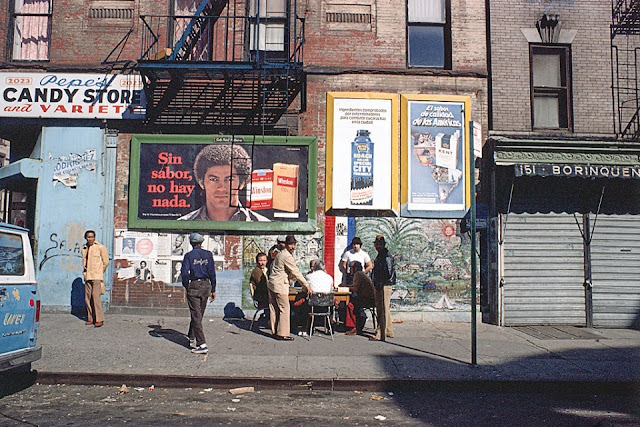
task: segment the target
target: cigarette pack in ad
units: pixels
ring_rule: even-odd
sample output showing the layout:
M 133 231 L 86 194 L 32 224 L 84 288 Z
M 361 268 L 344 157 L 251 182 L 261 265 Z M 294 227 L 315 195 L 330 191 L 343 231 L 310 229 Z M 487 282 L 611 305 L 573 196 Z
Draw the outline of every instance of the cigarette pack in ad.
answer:
M 269 169 L 257 169 L 252 172 L 251 181 L 251 186 L 250 199 L 247 205 L 253 210 L 272 209 L 273 179 L 273 170 Z
M 453 135 L 447 135 L 440 133 L 436 135 L 436 166 L 442 167 L 450 169 L 456 169 L 458 161 L 457 157 L 458 149 L 458 144 L 460 137 L 460 131 L 456 130 Z
M 298 200 L 298 184 L 299 166 L 290 164 L 280 163 L 273 164 L 273 209 L 281 210 L 287 212 L 295 212 L 299 209 Z

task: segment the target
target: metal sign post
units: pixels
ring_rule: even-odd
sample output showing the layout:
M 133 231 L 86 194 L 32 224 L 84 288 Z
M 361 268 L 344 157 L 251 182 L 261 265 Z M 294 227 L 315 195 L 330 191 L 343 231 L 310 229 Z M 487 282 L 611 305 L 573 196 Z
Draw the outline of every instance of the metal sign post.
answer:
M 469 152 L 469 156 L 470 185 L 470 212 L 471 254 L 471 343 L 471 361 L 472 365 L 477 365 L 477 336 L 476 313 L 476 202 L 475 179 L 475 165 L 474 142 L 474 137 L 473 132 L 470 132 Z M 469 128 L 473 129 L 474 121 L 470 121 Z

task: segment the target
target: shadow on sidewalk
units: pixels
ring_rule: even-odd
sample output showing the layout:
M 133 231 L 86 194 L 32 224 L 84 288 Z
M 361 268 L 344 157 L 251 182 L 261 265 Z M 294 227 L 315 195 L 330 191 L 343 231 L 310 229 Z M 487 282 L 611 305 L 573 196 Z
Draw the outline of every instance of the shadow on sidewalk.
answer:
M 237 318 L 225 318 L 224 321 L 236 327 L 236 328 L 269 338 L 273 338 L 269 326 L 268 322 L 259 321 L 262 319 L 256 319 L 256 322 L 254 324 L 253 329 L 250 329 L 251 324 L 251 320 L 246 318 L 241 319 Z M 262 328 L 266 328 L 266 331 L 262 329 Z
M 440 354 L 435 353 L 431 352 L 421 349 L 400 344 L 392 342 L 387 340 L 382 343 L 397 347 L 422 353 L 428 355 L 437 357 L 443 359 L 470 366 L 473 365 L 469 362 L 468 362 Z
M 190 348 L 189 345 L 189 341 L 185 334 L 177 331 L 173 329 L 166 329 L 159 325 L 154 325 L 148 325 L 148 327 L 153 329 L 148 332 L 150 336 L 158 338 L 163 338 L 169 341 L 186 348 Z

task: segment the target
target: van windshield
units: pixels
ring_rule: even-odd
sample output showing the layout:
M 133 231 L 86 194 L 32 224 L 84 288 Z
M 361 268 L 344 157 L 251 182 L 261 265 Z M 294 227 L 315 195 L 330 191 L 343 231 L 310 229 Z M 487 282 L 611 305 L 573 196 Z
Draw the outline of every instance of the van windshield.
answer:
M 10 233 L 0 231 L 0 276 L 21 276 L 25 274 L 25 269 L 23 251 L 23 245 L 21 235 Z

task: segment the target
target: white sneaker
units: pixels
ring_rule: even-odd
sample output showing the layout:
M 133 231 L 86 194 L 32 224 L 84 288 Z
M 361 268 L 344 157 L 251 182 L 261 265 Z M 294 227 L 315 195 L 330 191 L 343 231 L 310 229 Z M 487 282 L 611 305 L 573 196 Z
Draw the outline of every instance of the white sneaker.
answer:
M 192 353 L 199 354 L 204 354 L 208 353 L 208 349 L 207 344 L 203 344 L 191 350 Z
M 197 339 L 189 339 L 189 344 L 190 348 L 195 349 L 197 347 L 196 340 Z

